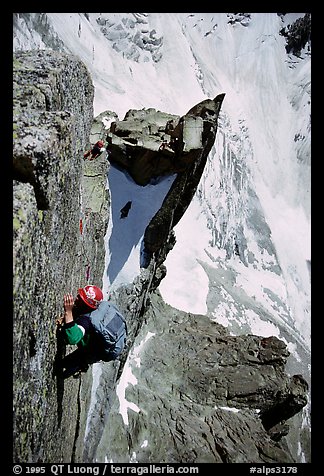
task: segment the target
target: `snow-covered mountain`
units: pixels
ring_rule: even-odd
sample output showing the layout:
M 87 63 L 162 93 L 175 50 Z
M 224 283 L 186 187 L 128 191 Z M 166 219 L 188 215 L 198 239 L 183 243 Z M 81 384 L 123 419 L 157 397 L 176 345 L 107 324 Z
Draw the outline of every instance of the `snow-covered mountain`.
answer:
M 160 284 L 160 290 L 165 302 L 180 310 L 204 314 L 224 325 L 235 335 L 251 333 L 267 337 L 274 335 L 286 342 L 291 353 L 287 369 L 292 373 L 300 373 L 310 381 L 311 320 L 310 315 L 310 106 L 311 62 L 309 37 L 299 37 L 299 43 L 292 45 L 291 34 L 297 22 L 306 21 L 305 14 L 245 13 L 237 14 L 227 13 L 26 13 L 14 15 L 14 50 L 51 48 L 72 53 L 81 59 L 89 69 L 95 86 L 94 115 L 113 110 L 121 120 L 129 109 L 153 108 L 180 116 L 186 113 L 194 104 L 222 93 L 226 94 L 219 118 L 217 136 L 196 194 L 188 210 L 175 228 L 177 243 L 166 259 L 167 274 Z M 136 241 L 128 240 L 128 250 L 112 270 L 110 243 L 116 249 L 116 230 L 111 225 L 107 231 L 107 269 L 103 277 L 103 284 L 106 292 L 123 282 L 131 282 L 139 271 L 140 243 L 144 227 L 136 226 Z M 119 184 L 111 203 L 116 210 L 128 200 L 125 196 L 142 189 L 144 202 L 151 206 L 141 210 L 139 217 L 149 219 L 161 203 L 156 201 L 153 207 L 149 189 L 134 186 L 126 192 L 116 170 L 111 169 L 108 179 L 112 191 Z M 170 186 L 170 179 L 163 182 L 162 187 Z M 133 215 L 134 225 L 140 221 Z

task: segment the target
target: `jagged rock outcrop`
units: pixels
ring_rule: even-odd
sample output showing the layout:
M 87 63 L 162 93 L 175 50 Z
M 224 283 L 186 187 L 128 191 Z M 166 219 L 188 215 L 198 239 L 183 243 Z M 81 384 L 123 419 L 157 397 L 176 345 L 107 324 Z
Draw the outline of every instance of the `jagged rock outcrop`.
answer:
M 13 354 L 14 462 L 47 462 L 70 461 L 74 451 L 75 437 L 79 430 L 79 401 L 82 384 L 80 380 L 61 381 L 53 373 L 55 360 L 68 350 L 57 340 L 55 319 L 62 313 L 63 293 L 74 292 L 88 280 L 100 286 L 104 264 L 104 238 L 108 217 L 108 198 L 106 188 L 107 160 L 84 163 L 83 157 L 88 141 L 93 118 L 93 85 L 87 69 L 77 58 L 46 51 L 33 51 L 15 54 L 13 71 L 14 117 L 13 169 L 13 242 L 14 264 L 13 294 L 14 302 L 13 337 Z M 88 390 L 91 383 L 91 373 L 88 378 Z
M 206 159 L 216 135 L 218 114 L 225 94 L 220 94 L 213 100 L 207 99 L 193 107 L 188 113 L 181 117 L 165 113 L 154 109 L 130 110 L 125 116 L 124 121 L 116 121 L 112 123 L 107 139 L 108 140 L 109 160 L 127 170 L 137 184 L 144 185 L 148 184 L 151 180 L 160 176 L 183 172 L 193 168 L 198 168 L 201 161 L 201 155 Z
M 132 110 L 127 113 L 123 121 L 113 122 L 107 137 L 108 143 L 109 161 L 128 171 L 137 184 L 145 185 L 159 176 L 177 174 L 176 178 L 160 209 L 147 227 L 144 238 L 144 251 L 148 263 L 153 253 L 159 252 L 159 262 L 163 262 L 167 253 L 172 246 L 173 238 L 171 233 L 173 228 L 178 222 L 189 205 L 196 190 L 206 163 L 207 158 L 216 137 L 218 117 L 225 94 L 220 94 L 214 99 L 207 99 L 194 106 L 182 117 L 172 115 L 153 109 L 136 111 Z
M 225 328 L 202 315 L 189 314 L 172 308 L 164 303 L 157 292 L 150 294 L 151 302 L 144 317 L 145 321 L 135 340 L 133 348 L 141 348 L 140 360 L 133 349 L 128 359 L 128 374 L 132 373 L 131 383 L 126 386 L 124 405 L 128 405 L 126 421 L 118 399 L 113 400 L 111 412 L 105 421 L 99 445 L 92 448 L 91 460 L 125 463 L 130 462 L 195 463 L 294 462 L 294 458 L 284 444 L 277 442 L 284 435 L 279 433 L 287 419 L 299 411 L 307 403 L 307 384 L 301 376 L 290 377 L 283 371 L 289 354 L 284 343 L 275 337 L 266 338 L 250 335 L 236 337 L 228 335 Z M 129 301 L 130 297 L 125 291 L 125 298 Z

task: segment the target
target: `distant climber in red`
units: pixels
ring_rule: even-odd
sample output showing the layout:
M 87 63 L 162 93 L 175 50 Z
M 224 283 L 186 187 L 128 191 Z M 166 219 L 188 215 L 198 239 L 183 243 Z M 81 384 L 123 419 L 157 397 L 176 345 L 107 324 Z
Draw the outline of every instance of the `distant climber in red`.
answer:
M 93 160 L 99 156 L 105 149 L 104 146 L 104 142 L 101 140 L 100 140 L 96 142 L 93 147 L 84 154 L 84 159 L 89 158 L 89 160 Z

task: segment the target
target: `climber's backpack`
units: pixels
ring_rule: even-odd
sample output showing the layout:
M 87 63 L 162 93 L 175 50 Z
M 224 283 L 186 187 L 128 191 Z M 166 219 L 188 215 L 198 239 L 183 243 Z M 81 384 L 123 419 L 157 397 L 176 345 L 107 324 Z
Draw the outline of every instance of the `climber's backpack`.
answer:
M 115 305 L 107 301 L 102 301 L 99 305 L 97 309 L 90 314 L 90 320 L 97 334 L 101 336 L 103 341 L 105 354 L 109 359 L 116 359 L 121 353 L 124 348 L 126 342 L 127 330 L 125 318 L 124 318 Z

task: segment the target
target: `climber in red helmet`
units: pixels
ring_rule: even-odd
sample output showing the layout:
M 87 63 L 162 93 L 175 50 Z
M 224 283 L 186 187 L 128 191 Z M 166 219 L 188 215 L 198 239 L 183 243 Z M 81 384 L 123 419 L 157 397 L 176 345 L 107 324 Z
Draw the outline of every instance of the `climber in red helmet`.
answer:
M 64 378 L 82 371 L 86 371 L 91 363 L 97 362 L 102 359 L 101 348 L 98 338 L 93 329 L 89 316 L 98 306 L 103 299 L 103 294 L 100 288 L 94 285 L 88 285 L 79 289 L 75 300 L 73 295 L 69 293 L 64 295 L 64 315 L 56 321 L 62 332 L 64 339 L 67 344 L 78 346 L 77 350 L 68 355 L 60 362 L 59 366 Z
M 105 150 L 104 146 L 104 142 L 101 140 L 100 140 L 96 142 L 93 147 L 84 154 L 84 156 L 85 160 L 88 156 L 89 158 L 89 160 L 93 160 L 96 158 Z

